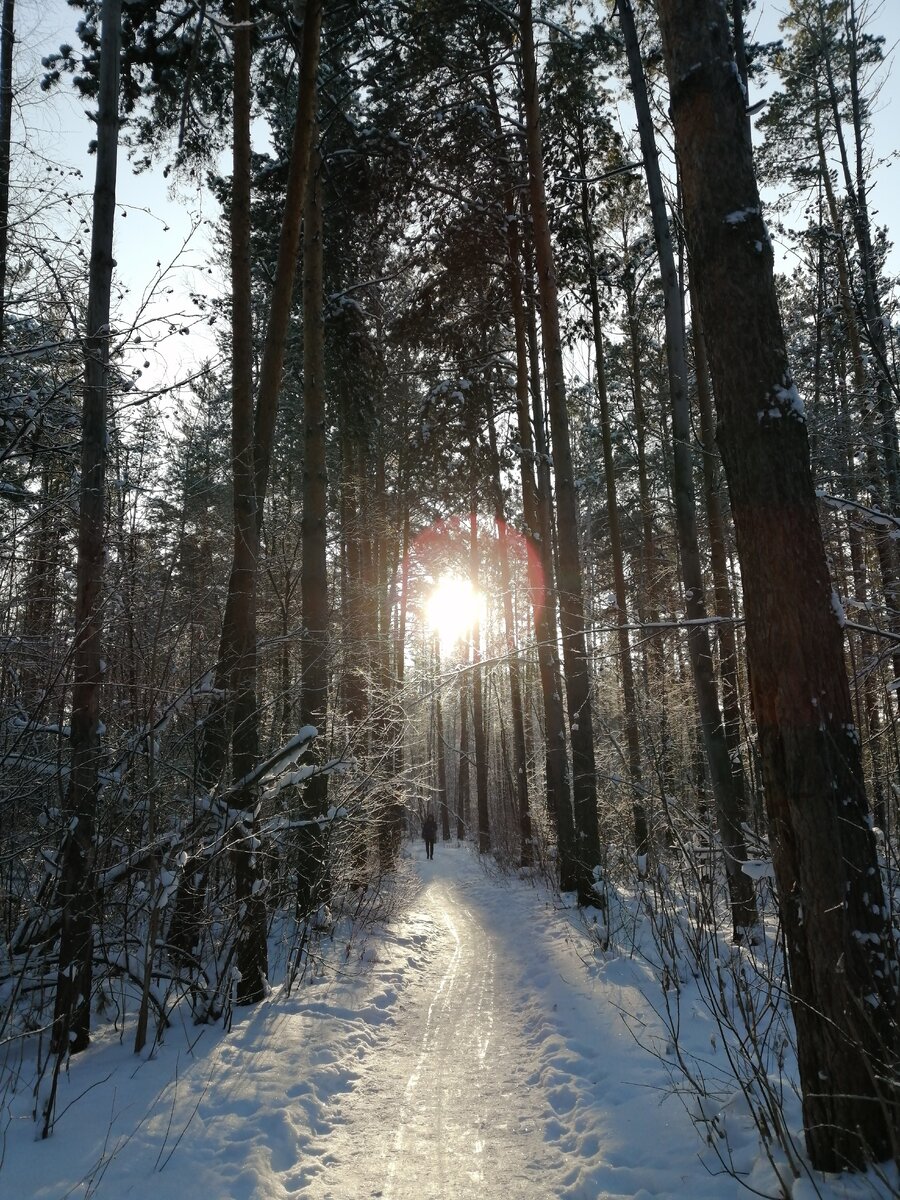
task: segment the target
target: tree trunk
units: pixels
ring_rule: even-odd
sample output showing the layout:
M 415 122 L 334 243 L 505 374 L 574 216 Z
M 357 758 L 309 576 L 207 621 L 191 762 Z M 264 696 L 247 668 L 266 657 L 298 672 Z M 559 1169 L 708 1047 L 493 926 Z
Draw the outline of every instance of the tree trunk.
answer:
M 72 765 L 65 805 L 67 827 L 61 847 L 57 899 L 62 914 L 52 1044 L 58 1057 L 85 1049 L 90 1039 L 90 1007 L 92 988 L 94 843 L 99 792 L 100 738 L 100 706 L 103 665 L 101 655 L 105 545 L 105 494 L 111 293 L 119 117 L 118 112 L 121 0 L 103 0 L 97 127 L 97 147 L 88 302 L 84 344 L 85 366 L 82 424 L 81 476 L 77 550 L 73 687 L 70 737 Z M 44 1128 L 45 1137 L 52 1122 L 52 1099 Z
M 236 1002 L 240 1004 L 256 1003 L 265 996 L 267 971 L 266 912 L 263 881 L 256 852 L 256 821 L 259 805 L 257 788 L 239 784 L 255 769 L 259 758 L 259 714 L 257 702 L 256 595 L 259 551 L 259 533 L 254 468 L 253 408 L 253 335 L 250 251 L 251 217 L 251 77 L 252 44 L 249 0 L 235 0 L 234 53 L 233 172 L 231 206 L 232 337 L 232 421 L 233 545 L 232 573 L 234 666 L 231 683 L 234 699 L 232 734 L 232 773 L 237 786 L 231 809 L 242 814 L 235 825 L 235 842 L 231 851 L 238 917 Z
M 850 164 L 843 132 L 841 99 L 835 82 L 824 17 L 819 0 L 820 54 L 826 80 L 845 187 L 858 250 L 863 289 L 862 312 L 868 344 L 875 362 L 875 405 L 880 421 L 880 439 L 891 510 L 900 515 L 900 449 L 891 390 L 891 377 L 883 312 L 878 287 L 878 271 L 872 240 L 864 167 L 864 151 L 857 57 L 857 25 L 854 2 L 850 0 L 852 19 L 847 23 L 849 58 L 849 77 L 855 146 L 855 178 Z
M 719 436 L 730 492 L 743 582 L 752 702 L 758 730 L 778 894 L 788 956 L 807 1144 L 814 1167 L 828 1171 L 861 1166 L 870 1158 L 886 1158 L 896 1146 L 897 1098 L 877 1083 L 895 1078 L 896 958 L 862 779 L 860 748 L 844 666 L 841 616 L 834 602 L 811 477 L 805 416 L 790 373 L 774 283 L 773 254 L 763 221 L 744 117 L 744 98 L 734 63 L 724 8 L 715 0 L 658 0 L 684 200 L 685 220 L 719 416 Z
M 327 526 L 326 421 L 323 297 L 323 218 L 320 155 L 315 141 L 310 154 L 310 170 L 304 212 L 303 249 L 303 422 L 304 441 L 303 512 L 301 528 L 302 557 L 300 590 L 303 630 L 301 646 L 301 678 L 299 705 L 301 724 L 316 727 L 319 737 L 319 757 L 323 757 L 327 741 L 328 651 Z M 317 826 L 308 826 L 299 873 L 310 910 L 328 892 L 327 836 Z M 327 796 L 327 776 L 320 774 L 310 778 L 303 795 L 303 812 L 311 818 L 325 814 Z
M 449 841 L 451 837 L 447 781 L 446 748 L 444 737 L 443 708 L 440 680 L 435 688 L 435 746 L 437 789 L 437 800 L 440 813 L 442 840 Z M 435 635 L 434 644 L 434 659 L 438 676 L 441 669 L 440 640 Z
M 737 643 L 734 624 L 734 609 L 729 581 L 725 535 L 725 522 L 720 496 L 712 396 L 699 305 L 695 301 L 692 306 L 692 326 L 695 371 L 703 457 L 703 476 L 712 573 L 715 614 L 719 621 L 717 629 L 719 645 L 723 730 L 731 765 L 732 784 L 736 800 L 742 811 L 746 811 L 747 799 L 740 747 L 742 721 L 738 672 Z
M 253 424 L 254 448 L 254 487 L 258 528 L 262 521 L 294 284 L 304 200 L 307 190 L 311 141 L 315 119 L 316 81 L 322 4 L 321 0 L 308 0 L 305 11 L 300 59 L 300 79 L 285 203 Z M 205 725 L 198 774 L 201 785 L 210 788 L 220 779 L 225 765 L 229 733 L 233 721 L 232 678 L 236 656 L 234 622 L 238 596 L 232 571 L 223 616 L 214 683 L 215 690 L 223 697 L 214 704 Z
M 301 655 L 300 711 L 302 724 L 316 727 L 324 747 L 326 736 L 328 675 L 327 644 L 328 603 L 326 530 L 327 526 L 326 399 L 324 371 L 323 264 L 323 220 L 320 154 L 314 144 L 310 157 L 310 174 L 304 214 L 303 256 L 304 271 L 303 290 L 303 412 L 305 449 L 303 483 L 301 607 L 304 628 Z M 310 807 L 320 811 L 326 795 L 327 776 L 314 776 L 306 790 Z
M 261 521 L 267 485 L 292 303 L 301 232 L 301 221 L 311 170 L 311 152 L 316 135 L 316 88 L 323 0 L 305 0 L 302 40 L 299 59 L 299 85 L 285 200 L 265 341 L 262 355 L 254 425 L 255 445 L 255 478 L 259 520 Z
M 472 661 L 471 679 L 473 740 L 474 741 L 479 853 L 490 853 L 491 847 L 488 801 L 488 753 L 484 711 L 480 640 L 481 635 L 480 622 L 476 615 L 471 631 Z M 472 499 L 473 510 L 470 515 L 470 578 L 473 589 L 477 593 L 479 581 L 478 517 L 475 509 L 476 499 L 473 492 Z M 476 450 L 472 443 L 471 452 L 474 461 Z
M 528 573 L 544 719 L 546 791 L 549 814 L 556 832 L 560 888 L 565 892 L 576 889 L 575 834 L 571 795 L 562 683 L 557 645 L 557 605 L 552 548 L 552 508 L 547 451 L 543 425 L 535 310 L 529 296 L 523 296 L 517 235 L 510 248 L 512 292 L 516 343 L 516 380 L 518 433 L 522 448 L 521 467 L 524 518 L 529 535 Z
M 638 486 L 642 536 L 641 561 L 641 589 L 637 604 L 639 618 L 653 625 L 659 621 L 662 567 L 657 555 L 646 453 L 647 417 L 643 391 L 639 315 L 634 277 L 626 280 L 625 291 L 628 322 L 638 476 Z M 647 689 L 658 715 L 658 740 L 657 769 L 666 806 L 675 791 L 671 734 L 668 707 L 664 636 L 660 630 L 644 637 L 647 671 L 650 683 Z
M 872 426 L 877 405 L 871 402 L 871 394 L 857 316 L 852 297 L 847 249 L 841 234 L 841 222 L 836 198 L 825 154 L 824 138 L 817 106 L 815 122 L 820 174 L 833 230 L 838 239 L 837 254 L 838 283 L 850 352 L 854 386 L 861 409 L 863 428 Z M 889 528 L 878 526 L 873 533 L 878 559 L 888 627 L 893 633 L 900 634 L 900 584 L 897 567 L 897 548 Z M 872 502 L 879 508 L 884 504 L 884 497 L 877 451 L 873 442 L 877 437 L 877 430 L 872 430 L 871 435 L 863 437 L 869 478 L 868 483 Z M 892 659 L 895 678 L 900 678 L 900 644 L 896 643 Z M 895 694 L 900 705 L 900 693 Z
M 497 535 L 497 557 L 499 565 L 508 661 L 513 750 L 513 765 L 520 843 L 520 865 L 527 868 L 532 862 L 532 846 L 527 765 L 527 755 L 522 688 L 522 674 L 518 656 L 511 586 L 507 523 L 500 470 L 500 462 L 492 400 L 488 397 L 488 421 L 489 443 L 493 476 L 494 512 Z
M 749 70 L 746 49 L 744 22 L 744 6 L 745 0 L 730 0 L 731 6 L 731 22 L 735 59 L 745 98 L 745 110 L 744 114 L 747 140 L 752 146 L 752 128 L 749 110 L 750 105 L 749 96 Z
M 467 642 L 465 650 L 465 660 L 459 672 L 459 701 L 460 723 L 459 760 L 457 779 L 457 795 L 456 799 L 457 817 L 457 839 L 462 842 L 466 837 L 469 821 L 470 795 L 470 766 L 468 722 L 467 669 L 469 649 Z
M 520 0 L 520 26 L 530 194 L 546 373 L 556 495 L 559 601 L 572 755 L 574 811 L 576 838 L 576 885 L 580 904 L 598 904 L 594 873 L 601 859 L 596 806 L 596 784 L 590 678 L 586 644 L 580 548 L 578 542 L 578 508 L 572 461 L 563 364 L 557 288 L 545 192 L 531 0 Z
M 558 803 L 552 814 L 556 824 L 559 864 L 560 887 L 564 891 L 576 891 L 577 884 L 575 823 L 572 802 L 562 674 L 558 647 L 557 604 L 554 544 L 554 519 L 550 463 L 543 412 L 536 307 L 533 292 L 533 273 L 530 253 L 525 256 L 525 304 L 528 368 L 528 379 L 521 380 L 521 366 L 517 366 L 517 396 L 524 389 L 524 403 L 520 395 L 519 428 L 525 450 L 532 456 L 536 470 L 535 513 L 534 521 L 536 552 L 531 562 L 531 588 L 541 685 L 545 700 L 545 733 L 547 754 L 548 798 L 558 797 Z M 529 390 L 531 397 L 531 420 L 529 424 L 527 403 Z
M 11 124 L 13 95 L 12 80 L 15 0 L 3 0 L 0 18 L 0 350 L 5 346 L 5 330 L 6 308 L 5 302 L 8 253 L 10 172 L 11 156 Z
M 527 576 L 535 632 L 544 718 L 546 805 L 556 835 L 560 884 L 564 891 L 575 888 L 574 839 L 562 689 L 556 652 L 556 595 L 553 578 L 550 488 L 536 485 L 534 467 L 537 460 L 539 477 L 547 470 L 545 447 L 537 457 L 529 412 L 529 334 L 533 339 L 533 383 L 535 412 L 540 413 L 541 404 L 536 325 L 532 304 L 529 308 L 525 300 L 515 182 L 510 167 L 505 200 L 507 214 L 517 219 L 507 221 L 508 283 L 514 326 L 516 361 L 516 400 L 523 512 L 527 550 Z M 498 146 L 503 141 L 503 126 L 488 47 L 482 46 L 484 72 Z M 519 781 L 519 803 L 523 857 L 526 845 L 530 859 L 532 852 L 532 826 L 530 808 L 523 808 L 523 801 L 528 803 L 527 766 L 524 781 Z M 524 747 L 524 704 L 522 742 Z M 537 435 L 542 439 L 542 424 Z
M 342 646 L 343 654 L 342 685 L 342 707 L 350 726 L 349 734 L 358 744 L 358 754 L 364 754 L 368 700 L 366 682 L 368 674 L 365 605 L 373 599 L 366 597 L 363 577 L 362 534 L 362 474 L 360 441 L 350 428 L 354 417 L 348 403 L 342 406 L 340 426 L 342 474 L 340 489 L 340 502 L 342 537 L 345 548 L 345 567 L 342 591 Z
M 608 521 L 616 606 L 617 634 L 624 714 L 624 726 L 636 851 L 639 875 L 644 873 L 650 848 L 650 834 L 644 798 L 639 730 L 630 634 L 628 627 L 628 606 L 612 443 L 612 431 L 607 389 L 601 313 L 593 230 L 587 181 L 588 161 L 582 128 L 575 131 L 578 154 L 577 166 L 580 176 L 581 213 L 584 235 L 595 360 L 595 389 L 599 407 Z
M 742 826 L 744 815 L 742 796 L 735 790 L 733 770 L 725 737 L 713 669 L 712 651 L 707 627 L 703 577 L 697 533 L 685 343 L 683 300 L 676 264 L 659 166 L 652 117 L 640 55 L 631 0 L 619 0 L 618 6 L 637 116 L 665 309 L 666 348 L 673 435 L 673 483 L 676 523 L 682 570 L 686 616 L 691 623 L 687 633 L 688 651 L 716 809 L 732 911 L 734 936 L 739 940 L 757 921 L 753 884 L 742 868 L 748 857 Z

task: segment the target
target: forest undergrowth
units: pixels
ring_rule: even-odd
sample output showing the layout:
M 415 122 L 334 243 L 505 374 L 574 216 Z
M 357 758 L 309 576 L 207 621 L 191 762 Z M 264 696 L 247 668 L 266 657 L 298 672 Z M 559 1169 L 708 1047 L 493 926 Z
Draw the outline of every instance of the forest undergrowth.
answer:
M 814 1170 L 805 1149 L 795 1026 L 791 1010 L 790 983 L 767 846 L 746 829 L 754 857 L 743 868 L 753 881 L 761 923 L 743 939 L 735 940 L 720 848 L 706 838 L 682 843 L 646 875 L 605 887 L 605 920 L 581 918 L 597 959 L 620 955 L 633 958 L 648 968 L 644 994 L 659 1023 L 648 1022 L 623 1009 L 621 1018 L 639 1046 L 658 1061 L 696 1128 L 699 1155 L 707 1171 L 732 1177 L 743 1193 L 778 1200 L 834 1196 L 858 1197 L 896 1195 L 900 1181 L 895 1164 L 873 1164 L 863 1176 L 837 1176 Z M 895 858 L 886 856 L 884 839 L 880 840 L 881 854 L 895 926 L 900 906 L 900 872 Z M 881 1083 L 887 1102 L 897 1084 L 886 1046 Z

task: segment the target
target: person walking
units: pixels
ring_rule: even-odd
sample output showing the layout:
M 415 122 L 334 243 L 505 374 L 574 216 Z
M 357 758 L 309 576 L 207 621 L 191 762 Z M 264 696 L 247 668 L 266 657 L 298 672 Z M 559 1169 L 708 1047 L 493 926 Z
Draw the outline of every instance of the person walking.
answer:
M 427 859 L 433 860 L 435 844 L 437 832 L 437 822 L 435 817 L 430 810 L 424 819 L 422 830 L 422 835 L 425 842 L 426 854 Z

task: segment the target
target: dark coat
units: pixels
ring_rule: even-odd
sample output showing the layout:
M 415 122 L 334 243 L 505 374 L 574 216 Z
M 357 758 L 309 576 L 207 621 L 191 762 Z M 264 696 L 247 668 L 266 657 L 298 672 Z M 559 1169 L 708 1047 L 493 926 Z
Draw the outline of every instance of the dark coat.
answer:
M 435 841 L 437 833 L 437 821 L 433 815 L 429 815 L 424 820 L 422 828 L 422 836 L 425 841 Z

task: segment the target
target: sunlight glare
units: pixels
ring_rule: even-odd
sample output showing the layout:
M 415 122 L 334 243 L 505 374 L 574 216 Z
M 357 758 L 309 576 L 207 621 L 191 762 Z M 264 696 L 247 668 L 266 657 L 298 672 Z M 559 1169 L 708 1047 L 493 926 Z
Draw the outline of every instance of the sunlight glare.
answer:
M 442 576 L 433 589 L 426 603 L 426 620 L 429 628 L 439 636 L 442 646 L 449 647 L 467 635 L 474 625 L 484 619 L 484 596 L 472 587 L 471 581 L 454 576 Z

